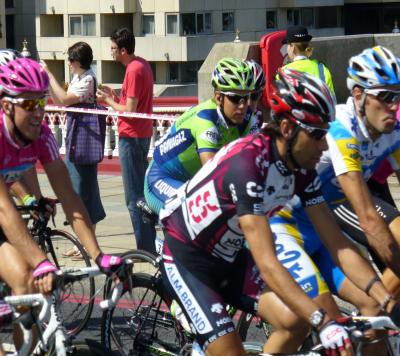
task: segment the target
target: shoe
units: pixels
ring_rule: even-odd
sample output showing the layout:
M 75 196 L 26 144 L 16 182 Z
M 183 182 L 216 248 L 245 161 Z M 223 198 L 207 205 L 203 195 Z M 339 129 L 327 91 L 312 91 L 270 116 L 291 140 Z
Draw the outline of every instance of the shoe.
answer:
M 80 261 L 84 260 L 84 258 L 81 252 L 78 251 L 75 255 L 72 256 L 71 260 L 74 261 Z
M 81 255 L 81 254 L 76 246 L 75 246 L 71 248 L 62 253 L 62 256 L 65 257 L 73 257 Z

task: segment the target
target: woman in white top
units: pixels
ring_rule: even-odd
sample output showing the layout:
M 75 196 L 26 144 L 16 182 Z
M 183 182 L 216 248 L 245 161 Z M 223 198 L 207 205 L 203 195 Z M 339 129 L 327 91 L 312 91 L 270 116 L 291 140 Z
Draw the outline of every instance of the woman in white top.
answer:
M 96 81 L 95 75 L 90 68 L 93 58 L 92 48 L 86 42 L 77 42 L 68 49 L 68 59 L 71 72 L 74 75 L 66 92 L 57 81 L 52 73 L 46 68 L 48 74 L 50 79 L 50 92 L 55 104 L 66 106 L 82 103 L 95 103 Z M 96 224 L 105 218 L 105 212 L 101 201 L 97 176 L 97 164 L 79 164 L 71 162 L 68 158 L 70 152 L 66 152 L 65 160 L 73 185 L 74 189 L 82 199 L 88 211 L 94 230 Z M 70 255 L 74 255 L 74 251 L 70 251 Z

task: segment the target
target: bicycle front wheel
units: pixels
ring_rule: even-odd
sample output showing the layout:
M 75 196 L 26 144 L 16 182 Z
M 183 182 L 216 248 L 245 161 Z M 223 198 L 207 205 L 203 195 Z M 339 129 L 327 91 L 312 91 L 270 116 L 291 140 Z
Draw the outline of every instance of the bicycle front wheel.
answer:
M 65 285 L 60 300 L 60 306 L 64 319 L 64 325 L 69 334 L 77 335 L 87 324 L 93 310 L 95 287 L 94 282 L 94 278 L 87 278 L 87 279 Z M 90 259 L 82 244 L 72 235 L 64 231 L 58 230 L 51 230 L 48 237 L 45 242 L 46 253 L 50 260 L 61 270 L 67 270 L 75 268 L 87 267 L 91 267 Z
M 182 328 L 178 321 L 170 314 L 168 298 L 165 295 L 159 277 L 143 273 L 135 273 L 131 275 L 131 282 L 132 288 L 130 292 L 125 291 L 116 308 L 108 310 L 103 313 L 101 324 L 101 337 L 102 343 L 109 351 L 116 351 L 123 355 L 135 355 L 140 356 L 161 355 L 179 355 L 181 349 L 185 346 L 188 341 L 188 336 L 184 333 Z

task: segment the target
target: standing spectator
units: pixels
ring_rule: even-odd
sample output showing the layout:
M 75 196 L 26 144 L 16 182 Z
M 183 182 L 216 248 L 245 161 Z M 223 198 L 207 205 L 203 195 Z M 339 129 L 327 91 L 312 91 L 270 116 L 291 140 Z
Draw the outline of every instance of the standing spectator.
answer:
M 321 62 L 315 59 L 310 59 L 313 49 L 310 44 L 312 37 L 308 32 L 307 28 L 300 26 L 290 26 L 287 30 L 285 39 L 282 42 L 282 44 L 287 44 L 287 51 L 288 57 L 291 62 L 285 65 L 284 67 L 307 73 L 315 76 L 325 82 L 333 94 L 334 90 L 331 73 L 328 68 Z
M 86 42 L 77 42 L 68 49 L 68 59 L 71 72 L 73 76 L 67 91 L 64 90 L 46 66 L 45 67 L 50 79 L 50 92 L 55 104 L 67 106 L 86 103 L 95 104 L 96 82 L 95 73 L 89 68 L 93 60 L 93 55 L 91 47 Z M 105 218 L 106 215 L 101 201 L 97 175 L 97 163 L 93 164 L 80 164 L 73 162 L 69 158 L 69 152 L 66 152 L 65 161 L 74 189 L 82 200 L 89 214 L 94 231 L 97 223 Z M 65 253 L 79 258 L 79 251 L 68 251 Z M 67 126 L 67 137 L 69 136 L 72 124 Z
M 144 178 L 148 163 L 147 159 L 153 128 L 153 120 L 119 117 L 118 121 L 119 143 L 119 151 L 126 202 L 130 215 L 135 235 L 137 248 L 154 251 L 155 231 L 147 224 L 143 224 L 141 211 L 136 206 L 136 202 L 144 197 Z M 113 32 L 111 36 L 111 54 L 114 60 L 124 65 L 126 70 L 124 79 L 119 99 L 115 96 L 109 87 L 102 87 L 97 93 L 98 98 L 117 111 L 145 113 L 152 114 L 153 84 L 153 77 L 151 67 L 146 60 L 134 54 L 135 48 L 135 37 L 128 28 L 122 28 Z

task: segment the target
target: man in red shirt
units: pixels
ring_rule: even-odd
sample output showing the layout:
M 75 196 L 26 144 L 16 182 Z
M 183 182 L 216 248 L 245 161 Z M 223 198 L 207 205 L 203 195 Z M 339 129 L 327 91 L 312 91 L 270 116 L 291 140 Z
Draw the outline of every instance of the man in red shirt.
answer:
M 119 152 L 126 202 L 130 215 L 136 239 L 137 248 L 154 251 L 155 232 L 149 224 L 143 224 L 141 212 L 136 206 L 137 200 L 143 197 L 144 178 L 148 163 L 147 159 L 153 128 L 153 120 L 123 117 L 119 117 L 118 121 L 119 143 Z M 109 87 L 103 87 L 96 92 L 99 100 L 103 101 L 117 111 L 144 113 L 152 114 L 153 86 L 153 75 L 149 63 L 144 59 L 134 54 L 135 46 L 135 38 L 132 32 L 126 28 L 122 28 L 113 32 L 111 36 L 111 54 L 114 60 L 124 65 L 126 70 L 122 88 L 119 99 Z

